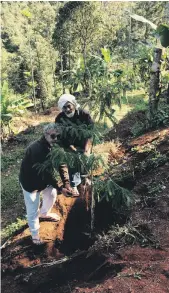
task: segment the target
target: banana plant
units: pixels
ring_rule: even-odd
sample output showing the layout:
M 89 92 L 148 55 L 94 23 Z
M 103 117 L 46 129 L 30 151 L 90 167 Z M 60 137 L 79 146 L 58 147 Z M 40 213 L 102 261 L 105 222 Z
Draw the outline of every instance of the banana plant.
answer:
M 2 85 L 1 98 L 1 120 L 3 124 L 8 124 L 9 122 L 12 118 L 12 114 L 9 110 L 10 102 L 8 92 L 8 86 L 7 82 L 4 82 L 3 87 Z
M 150 125 L 152 125 L 153 118 L 156 114 L 158 110 L 158 106 L 160 98 L 161 87 L 160 82 L 161 66 L 162 48 L 161 49 L 158 43 L 158 48 L 154 48 L 154 52 L 153 61 L 151 68 L 150 82 L 149 85 L 149 113 L 148 118 L 150 122 Z M 169 47 L 169 27 L 165 24 L 156 25 L 145 18 L 141 16 L 135 14 L 131 14 L 130 17 L 138 21 L 145 22 L 143 23 L 148 23 L 154 30 L 154 36 L 160 41 L 161 45 L 164 49 Z
M 154 30 L 154 34 L 156 38 L 160 40 L 161 45 L 165 48 L 169 47 L 169 26 L 165 25 L 167 24 L 162 24 L 158 25 L 158 26 L 142 16 L 135 14 L 131 14 L 130 17 L 136 20 L 144 23 L 148 23 Z
M 11 92 L 10 94 L 8 87 L 8 83 L 5 81 L 2 86 L 1 97 L 1 117 L 2 135 L 2 139 L 7 135 L 8 135 L 12 132 L 11 125 L 12 120 L 15 114 L 16 115 L 21 115 L 25 113 L 27 107 L 34 105 L 29 101 L 29 99 L 23 97 L 21 98 L 12 99 L 10 96 Z

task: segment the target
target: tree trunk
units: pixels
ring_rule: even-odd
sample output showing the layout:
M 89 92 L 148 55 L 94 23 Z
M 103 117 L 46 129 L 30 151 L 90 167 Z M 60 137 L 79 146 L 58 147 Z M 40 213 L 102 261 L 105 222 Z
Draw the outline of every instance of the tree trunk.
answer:
M 56 89 L 56 84 L 55 69 L 53 63 L 54 62 L 51 63 L 52 73 L 53 80 L 54 90 L 54 94 Z M 52 57 L 51 45 L 49 50 L 50 58 L 52 61 L 53 56 Z M 47 41 L 50 43 L 50 40 Z
M 159 48 L 155 48 L 154 51 L 154 58 L 153 63 L 151 69 L 150 83 L 149 94 L 149 108 L 150 118 L 151 120 L 156 112 L 157 112 L 158 108 L 159 99 L 160 91 L 160 73 L 161 61 L 162 49 Z
M 86 69 L 87 71 L 86 62 L 86 44 L 85 42 L 84 46 L 82 54 L 83 54 L 84 64 L 84 76 L 83 81 L 84 87 L 84 91 L 88 93 L 89 91 L 88 82 L 87 73 Z
M 126 89 L 121 90 L 123 91 L 123 97 L 127 98 L 126 97 Z
M 40 80 L 38 80 L 38 86 L 40 89 L 40 97 L 39 95 L 41 105 L 42 111 L 45 111 L 44 100 L 44 98 L 41 94 L 43 90 L 42 89 L 42 82 L 41 77 L 42 79 L 42 75 L 41 71 L 42 73 L 41 66 L 39 52 L 37 49 L 38 48 L 36 48 L 38 63 L 38 68 Z
M 64 71 L 63 66 L 63 58 L 62 60 L 63 57 L 61 53 L 60 52 L 60 57 L 61 67 L 61 71 L 62 85 L 62 94 L 65 94 L 65 89 L 63 75 L 63 69 Z
M 70 57 L 71 59 L 70 54 L 70 37 L 69 40 L 69 79 L 71 75 L 70 72 L 71 65 L 70 62 Z
M 169 104 L 169 85 L 168 83 L 167 94 L 167 104 Z
M 93 175 L 91 178 L 91 233 L 92 233 L 94 229 L 95 219 L 95 200 L 93 186 Z
M 30 58 L 31 72 L 32 88 L 32 92 L 34 105 L 35 113 L 37 113 L 36 97 L 35 92 L 35 87 L 34 74 L 34 70 L 33 61 L 31 49 L 31 40 L 30 36 L 29 23 L 28 26 L 28 31 L 29 47 L 29 56 Z
M 43 99 L 40 99 L 41 105 L 42 110 L 45 111 L 45 108 Z

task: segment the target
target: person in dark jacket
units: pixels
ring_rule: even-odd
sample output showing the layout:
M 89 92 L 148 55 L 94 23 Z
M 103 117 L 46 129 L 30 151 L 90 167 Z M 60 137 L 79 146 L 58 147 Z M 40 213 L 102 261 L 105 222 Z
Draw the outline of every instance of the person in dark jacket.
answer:
M 92 142 L 91 137 L 83 137 L 83 133 L 80 129 L 82 129 L 87 126 L 87 127 L 92 128 L 94 123 L 89 113 L 85 110 L 81 109 L 74 96 L 70 94 L 63 94 L 60 98 L 58 102 L 58 108 L 62 111 L 55 119 L 55 123 L 63 124 L 63 133 L 64 135 L 62 139 L 63 146 L 71 150 L 83 153 L 88 156 L 89 156 L 91 152 Z M 70 177 L 71 181 L 71 185 L 76 193 L 78 194 L 77 186 L 81 183 L 80 173 L 75 170 L 69 168 Z M 77 132 L 74 131 L 72 136 L 70 129 L 71 127 L 77 129 Z
M 28 223 L 30 231 L 32 236 L 32 240 L 34 244 L 40 244 L 43 242 L 40 240 L 39 231 L 40 226 L 39 223 L 39 217 L 48 218 L 59 222 L 60 218 L 58 214 L 50 212 L 56 200 L 57 194 L 58 191 L 67 196 L 71 194 L 74 195 L 73 191 L 70 186 L 69 175 L 66 166 L 61 166 L 59 171 L 62 179 L 63 184 L 59 187 L 56 179 L 54 178 L 53 173 L 45 169 L 43 172 L 40 172 L 36 164 L 40 164 L 44 163 L 51 149 L 53 144 L 57 143 L 57 138 L 60 133 L 60 125 L 53 123 L 51 123 L 44 127 L 44 135 L 38 140 L 30 144 L 26 150 L 26 152 L 21 164 L 20 172 L 19 177 L 20 184 L 23 191 L 27 214 Z M 39 211 L 40 199 L 40 192 L 42 195 L 43 200 L 41 209 Z

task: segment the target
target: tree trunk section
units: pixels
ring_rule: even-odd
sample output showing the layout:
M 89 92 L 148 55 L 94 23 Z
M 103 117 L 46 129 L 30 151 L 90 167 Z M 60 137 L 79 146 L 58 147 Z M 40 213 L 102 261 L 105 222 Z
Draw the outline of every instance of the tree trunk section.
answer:
M 169 104 L 169 85 L 168 83 L 167 94 L 167 104 Z
M 156 112 L 157 112 L 158 108 L 159 99 L 160 89 L 160 73 L 161 61 L 162 49 L 158 48 L 155 48 L 154 51 L 154 58 L 153 63 L 151 69 L 150 83 L 149 96 L 149 106 L 150 118 L 151 120 Z
M 29 24 L 28 26 L 28 31 L 29 47 L 29 55 L 31 68 L 31 72 L 32 88 L 32 93 L 34 105 L 35 113 L 37 113 L 36 97 L 35 91 L 35 87 L 34 72 L 34 68 L 32 54 L 31 42 L 30 31 Z
M 62 84 L 62 94 L 66 93 L 65 92 L 65 89 L 63 75 L 63 69 L 64 71 L 63 64 L 63 58 L 62 60 L 63 57 L 61 53 L 60 55 L 61 68 L 61 72 Z

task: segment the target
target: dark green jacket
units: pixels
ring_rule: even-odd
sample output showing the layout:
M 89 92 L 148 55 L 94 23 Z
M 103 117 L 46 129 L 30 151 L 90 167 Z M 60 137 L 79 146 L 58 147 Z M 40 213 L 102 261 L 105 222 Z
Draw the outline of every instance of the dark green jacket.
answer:
M 93 126 L 94 123 L 90 115 L 87 111 L 80 109 L 77 111 L 76 109 L 74 116 L 71 118 L 67 117 L 65 113 L 63 112 L 59 113 L 57 117 L 55 119 L 55 123 L 58 123 L 63 125 L 64 126 L 64 130 L 62 135 L 60 138 L 64 148 L 65 146 L 67 149 L 70 145 L 74 145 L 77 149 L 78 148 L 84 149 L 86 142 L 89 137 L 84 137 L 84 135 L 83 131 L 77 129 L 77 133 L 73 132 L 73 130 L 71 134 L 70 127 L 70 126 L 75 129 L 79 126 L 84 130 L 85 126 L 90 128 L 92 130 Z
M 58 185 L 58 181 L 54 178 L 53 174 L 54 173 L 47 170 L 46 170 L 39 172 L 39 170 L 35 164 L 40 163 L 44 163 L 51 149 L 50 145 L 48 143 L 44 137 L 42 137 L 42 138 L 36 141 L 29 145 L 27 149 L 24 157 L 21 164 L 20 172 L 19 176 L 19 180 L 24 190 L 29 191 L 27 192 L 32 192 L 35 190 L 41 191 L 45 189 L 48 185 L 50 185 L 59 190 L 60 190 L 62 186 L 60 188 Z M 65 170 L 66 166 L 61 166 L 59 171 L 63 182 L 63 186 L 69 183 L 69 179 L 67 170 Z

